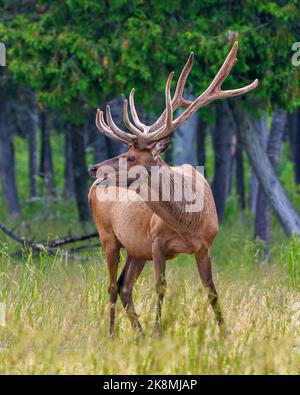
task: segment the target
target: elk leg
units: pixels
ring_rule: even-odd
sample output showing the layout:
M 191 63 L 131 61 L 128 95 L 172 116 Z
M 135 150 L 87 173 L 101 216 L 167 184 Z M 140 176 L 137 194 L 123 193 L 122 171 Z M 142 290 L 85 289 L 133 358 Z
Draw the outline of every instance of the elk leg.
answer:
M 132 258 L 126 251 L 126 261 L 121 273 L 118 279 L 117 284 L 118 288 L 118 292 L 120 295 L 120 290 L 124 283 L 127 272 L 130 265 L 130 263 Z
M 152 252 L 155 270 L 156 280 L 156 291 L 158 295 L 156 310 L 155 331 L 160 334 L 161 324 L 161 318 L 162 308 L 164 296 L 166 290 L 167 282 L 166 284 L 165 270 L 166 266 L 165 261 L 165 254 L 163 249 L 158 239 L 154 239 L 152 246 Z
M 138 316 L 135 309 L 132 297 L 132 293 L 134 284 L 137 279 L 141 273 L 145 265 L 145 261 L 140 261 L 130 256 L 127 256 L 126 263 L 122 272 L 118 280 L 118 290 L 122 302 L 134 330 L 139 331 L 137 332 L 142 333 L 142 327 L 138 319 Z
M 212 266 L 211 261 L 210 254 L 209 250 L 203 247 L 196 254 L 196 259 L 201 280 L 204 286 L 208 292 L 208 299 L 214 311 L 218 325 L 223 332 L 224 326 L 224 321 L 219 302 L 217 290 L 216 290 L 212 275 Z
M 110 296 L 110 328 L 109 330 L 110 336 L 114 336 L 115 322 L 115 307 L 117 299 L 117 274 L 119 259 L 119 253 L 120 247 L 116 244 L 112 245 L 110 242 L 110 246 L 105 246 L 105 252 L 107 259 L 107 263 L 109 275 L 109 287 L 108 291 Z

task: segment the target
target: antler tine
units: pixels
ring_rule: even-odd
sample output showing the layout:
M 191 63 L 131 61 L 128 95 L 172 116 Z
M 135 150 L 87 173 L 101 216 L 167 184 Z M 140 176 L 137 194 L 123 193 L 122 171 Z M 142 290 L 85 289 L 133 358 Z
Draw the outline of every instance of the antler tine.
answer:
M 165 125 L 158 130 L 154 132 L 152 132 L 151 137 L 151 139 L 156 140 L 162 139 L 168 135 L 170 130 L 172 129 L 173 111 L 172 107 L 171 90 L 171 85 L 174 74 L 174 72 L 171 72 L 168 78 L 165 89 L 165 99 L 166 103 L 165 118 Z
M 247 93 L 254 89 L 258 86 L 259 80 L 257 79 L 256 78 L 253 82 L 248 85 L 247 85 L 244 87 L 231 90 L 221 91 L 221 97 L 219 98 L 225 98 L 230 96 L 231 97 Z
M 220 89 L 222 84 L 229 74 L 237 59 L 236 56 L 238 49 L 238 43 L 239 42 L 235 41 L 233 46 L 226 58 L 223 64 L 215 77 L 211 83 L 208 89 L 214 90 L 215 89 Z
M 135 90 L 136 89 L 132 88 L 129 97 L 129 102 L 131 114 L 135 125 L 136 126 L 141 129 L 146 133 L 148 132 L 149 128 L 150 127 L 146 125 L 140 121 L 136 110 L 134 99 Z
M 129 118 L 128 111 L 128 103 L 127 99 L 124 100 L 124 104 L 123 119 L 124 123 L 129 130 L 137 137 L 139 145 L 142 149 L 142 147 L 146 147 L 147 145 L 148 140 L 145 134 L 141 131 L 134 125 L 131 122 Z
M 189 74 L 193 66 L 194 54 L 195 53 L 191 52 L 187 61 L 178 79 L 173 99 L 172 100 L 173 111 L 175 111 L 179 106 L 187 107 L 193 102 L 189 101 L 188 101 L 183 98 L 183 93 L 185 86 L 186 81 Z M 164 110 L 164 111 L 153 125 L 150 127 L 149 132 L 154 132 L 163 125 L 165 118 L 165 114 L 166 110 Z
M 173 103 L 171 97 L 171 85 L 174 74 L 174 72 L 171 72 L 168 78 L 165 89 L 166 110 L 165 111 L 165 125 L 156 131 L 148 135 L 150 136 L 153 141 L 162 139 L 170 134 L 170 130 L 172 130 L 173 124 Z
M 178 108 L 178 106 L 182 106 L 185 107 L 189 106 L 192 102 L 184 99 L 183 97 L 183 93 L 185 86 L 186 81 L 189 74 L 193 66 L 194 54 L 195 53 L 191 52 L 188 59 L 186 64 L 183 69 L 178 80 L 177 85 L 175 91 L 173 101 L 172 99 L 174 109 Z
M 114 122 L 112 118 L 110 107 L 108 104 L 106 107 L 106 119 L 109 126 L 116 135 L 122 139 L 132 143 L 136 141 L 137 137 L 133 135 L 131 135 L 121 130 Z
M 114 139 L 119 141 L 120 139 L 112 133 L 112 132 L 109 128 L 105 123 L 103 116 L 103 111 L 98 109 L 97 108 L 96 119 L 96 125 L 98 129 L 98 130 L 106 136 Z
M 96 125 L 99 131 L 102 133 L 107 137 L 111 138 L 117 141 L 128 144 L 132 144 L 134 142 L 129 138 L 122 138 L 115 134 L 113 132 L 104 121 L 103 111 L 102 111 L 98 109 L 96 115 Z
M 171 85 L 174 74 L 174 72 L 171 72 L 168 78 L 166 85 L 165 91 L 166 107 L 166 129 L 171 128 L 172 124 L 173 114 L 172 103 L 171 94 L 170 89 L 171 91 Z

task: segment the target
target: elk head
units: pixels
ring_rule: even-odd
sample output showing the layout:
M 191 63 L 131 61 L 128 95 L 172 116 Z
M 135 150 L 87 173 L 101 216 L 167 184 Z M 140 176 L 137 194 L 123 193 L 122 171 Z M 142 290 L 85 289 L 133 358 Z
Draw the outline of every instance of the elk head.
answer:
M 167 80 L 165 91 L 165 98 L 166 108 L 153 125 L 148 126 L 141 122 L 137 114 L 134 99 L 135 89 L 131 90 L 129 98 L 130 110 L 133 122 L 129 119 L 128 103 L 125 98 L 124 103 L 123 120 L 125 125 L 131 133 L 123 132 L 114 122 L 111 115 L 110 107 L 106 106 L 106 122 L 102 111 L 98 109 L 96 117 L 96 124 L 99 131 L 108 137 L 128 145 L 128 152 L 90 167 L 89 172 L 92 177 L 97 177 L 98 171 L 104 167 L 110 167 L 118 177 L 120 170 L 119 164 L 121 159 L 126 161 L 128 171 L 135 166 L 143 166 L 146 168 L 159 165 L 161 162 L 159 155 L 167 149 L 170 141 L 170 136 L 173 131 L 179 127 L 192 115 L 200 108 L 216 100 L 222 99 L 247 93 L 257 87 L 258 83 L 257 79 L 250 84 L 244 87 L 232 90 L 227 90 L 223 91 L 221 88 L 222 84 L 230 72 L 236 60 L 236 56 L 238 48 L 238 44 L 236 41 L 219 71 L 207 89 L 198 97 L 193 101 L 188 101 L 183 98 L 183 93 L 187 77 L 192 69 L 194 54 L 191 53 L 186 64 L 183 69 L 179 78 L 177 84 L 173 98 L 171 98 L 171 85 L 174 73 L 175 72 L 171 72 Z M 180 107 L 185 108 L 185 111 L 175 119 L 173 119 L 173 112 Z M 105 184 L 107 178 L 104 177 L 101 184 Z

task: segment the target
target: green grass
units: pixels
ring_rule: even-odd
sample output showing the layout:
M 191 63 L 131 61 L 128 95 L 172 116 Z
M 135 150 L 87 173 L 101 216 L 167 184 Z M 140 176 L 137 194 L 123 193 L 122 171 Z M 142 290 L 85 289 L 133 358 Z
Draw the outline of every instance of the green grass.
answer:
M 83 255 L 81 262 L 59 253 L 54 258 L 45 254 L 36 257 L 24 252 L 22 257 L 14 260 L 10 257 L 6 247 L 2 245 L 0 259 L 0 301 L 6 305 L 6 326 L 0 328 L 0 373 L 61 374 L 81 374 L 85 373 L 112 374 L 189 373 L 193 374 L 300 373 L 300 326 L 299 261 L 300 247 L 298 241 L 276 243 L 271 252 L 271 265 L 259 266 L 258 253 L 259 248 L 251 240 L 251 235 L 245 223 L 240 223 L 234 228 L 230 226 L 223 227 L 216 241 L 213 251 L 216 284 L 219 291 L 229 335 L 224 339 L 220 337 L 211 309 L 207 304 L 206 295 L 201 285 L 193 257 L 184 255 L 167 264 L 167 277 L 168 285 L 163 312 L 163 333 L 160 340 L 152 336 L 156 297 L 152 264 L 148 263 L 137 284 L 134 294 L 137 309 L 145 331 L 145 337 L 135 335 L 119 301 L 117 305 L 116 337 L 112 339 L 108 336 L 109 313 L 107 272 L 100 249 Z
M 134 290 L 134 299 L 145 333 L 144 337 L 135 336 L 119 300 L 117 304 L 116 336 L 113 340 L 109 336 L 108 276 L 101 248 L 92 248 L 80 254 L 66 255 L 59 251 L 54 258 L 45 252 L 38 256 L 24 251 L 20 255 L 20 246 L 2 234 L 0 244 L 0 302 L 6 306 L 6 325 L 0 328 L 0 373 L 37 374 L 113 373 L 117 374 L 138 373 L 252 374 L 300 373 L 300 244 L 298 239 L 288 240 L 274 217 L 273 224 L 270 265 L 262 265 L 263 255 L 260 243 L 253 241 L 253 216 L 248 212 L 240 213 L 234 189 L 233 195 L 228 199 L 224 224 L 213 246 L 214 278 L 221 298 L 228 334 L 227 338 L 221 338 L 205 293 L 202 287 L 193 256 L 182 255 L 167 264 L 167 290 L 163 311 L 163 331 L 160 340 L 152 336 L 156 300 L 153 264 L 148 262 Z M 30 203 L 28 193 L 27 143 L 21 138 L 15 138 L 17 180 L 22 209 L 20 218 L 9 218 L 5 204 L 0 205 L 0 219 L 18 233 L 40 241 L 65 236 L 71 232 L 75 235 L 94 230 L 92 222 L 84 227 L 78 223 L 74 201 L 62 201 L 63 152 L 62 136 L 53 134 L 52 139 L 58 196 L 58 202 L 45 198 Z M 296 207 L 300 208 L 300 196 L 293 182 L 293 174 L 288 150 L 285 145 L 279 175 Z M 213 173 L 213 154 L 209 137 L 207 143 L 207 168 L 210 181 Z M 39 194 L 45 196 L 42 180 L 38 180 Z M 249 180 L 249 166 L 245 162 L 246 180 Z M 4 202 L 0 182 L 0 202 Z

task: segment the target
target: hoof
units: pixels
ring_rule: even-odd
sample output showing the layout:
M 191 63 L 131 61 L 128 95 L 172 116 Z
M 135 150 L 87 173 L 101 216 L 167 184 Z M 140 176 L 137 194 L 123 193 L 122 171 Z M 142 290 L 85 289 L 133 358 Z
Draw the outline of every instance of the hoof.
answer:
M 161 338 L 162 333 L 161 326 L 159 323 L 157 323 L 154 325 L 153 332 L 153 337 L 157 338 Z

